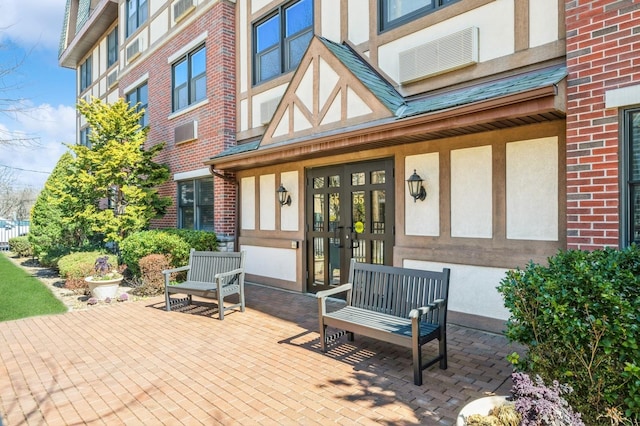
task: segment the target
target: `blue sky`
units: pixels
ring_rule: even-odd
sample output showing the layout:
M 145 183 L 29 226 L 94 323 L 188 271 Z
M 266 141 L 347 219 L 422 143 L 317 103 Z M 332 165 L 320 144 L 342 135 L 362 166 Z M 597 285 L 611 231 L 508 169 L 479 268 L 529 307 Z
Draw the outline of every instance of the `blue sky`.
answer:
M 23 99 L 23 107 L 20 112 L 10 113 L 0 110 L 0 131 L 5 135 L 27 135 L 34 138 L 34 142 L 28 146 L 12 146 L 0 145 L 0 172 L 9 170 L 15 188 L 31 187 L 40 190 L 62 154 L 68 150 L 62 143 L 75 143 L 75 71 L 58 66 L 58 51 L 66 0 L 0 0 L 0 71 L 18 66 L 0 81 L 0 109 L 6 110 L 7 106 L 1 99 Z

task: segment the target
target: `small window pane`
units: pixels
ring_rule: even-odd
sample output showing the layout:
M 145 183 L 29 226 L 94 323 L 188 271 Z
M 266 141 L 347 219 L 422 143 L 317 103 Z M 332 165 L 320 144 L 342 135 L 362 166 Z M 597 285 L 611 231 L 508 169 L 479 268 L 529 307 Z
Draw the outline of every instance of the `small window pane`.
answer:
M 286 28 L 285 37 L 287 37 L 312 26 L 313 20 L 313 2 L 310 0 L 302 0 L 287 8 L 285 12 L 285 16 Z
M 279 43 L 280 27 L 280 15 L 276 15 L 262 23 L 256 27 L 256 52 L 259 53 Z
M 198 229 L 206 231 L 214 231 L 214 212 L 213 205 L 206 205 L 199 208 L 200 213 Z
M 387 17 L 389 21 L 396 19 L 409 14 L 418 10 L 424 7 L 433 7 L 434 0 L 386 0 L 386 11 Z
M 203 179 L 199 181 L 198 200 L 199 205 L 209 204 L 213 205 L 213 179 Z
M 308 31 L 286 41 L 287 56 L 287 60 L 286 69 L 289 70 L 298 66 L 309 44 L 312 37 L 312 32 Z
M 352 173 L 351 177 L 352 183 L 353 186 L 357 186 L 364 185 L 365 183 L 365 173 L 363 172 L 360 172 L 356 173 Z
M 631 126 L 630 133 L 631 131 L 631 161 L 630 172 L 631 180 L 636 181 L 640 181 L 640 112 L 635 112 L 631 114 L 631 118 L 630 122 Z
M 336 187 L 340 187 L 340 175 L 335 175 L 337 176 L 330 176 L 329 179 L 329 187 L 333 188 Z
M 375 171 L 371 173 L 371 183 L 374 184 L 384 184 L 386 180 L 385 171 L 383 170 L 381 171 Z
M 180 228 L 189 229 L 194 229 L 195 222 L 194 213 L 194 207 L 184 207 L 180 209 Z
M 324 187 L 325 181 L 324 177 L 318 177 L 313 179 L 313 188 L 315 189 L 319 189 Z
M 314 194 L 313 201 L 313 212 L 314 218 L 313 229 L 315 232 L 319 232 L 324 231 L 325 209 L 325 199 L 324 194 Z
M 179 183 L 179 206 L 193 206 L 194 202 L 194 186 L 192 181 L 187 181 Z
M 267 52 L 257 57 L 258 65 L 258 70 L 259 74 L 258 79 L 259 81 L 266 80 L 275 76 L 279 75 L 281 71 L 280 56 L 280 48 L 276 48 Z

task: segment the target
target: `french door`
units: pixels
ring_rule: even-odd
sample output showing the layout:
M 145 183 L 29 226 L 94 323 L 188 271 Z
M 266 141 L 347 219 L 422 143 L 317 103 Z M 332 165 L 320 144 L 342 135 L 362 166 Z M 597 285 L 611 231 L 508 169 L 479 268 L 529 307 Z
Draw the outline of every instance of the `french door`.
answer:
M 338 165 L 307 170 L 306 231 L 308 266 L 307 291 L 315 292 L 345 283 L 348 278 L 349 260 L 353 258 L 360 262 L 379 264 L 392 264 L 394 237 L 393 159 L 386 159 L 377 161 Z

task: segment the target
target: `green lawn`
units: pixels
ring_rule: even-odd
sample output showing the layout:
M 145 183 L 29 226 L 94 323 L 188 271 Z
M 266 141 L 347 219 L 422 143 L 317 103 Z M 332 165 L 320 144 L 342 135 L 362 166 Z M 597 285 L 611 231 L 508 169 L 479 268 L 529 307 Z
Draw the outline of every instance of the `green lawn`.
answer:
M 43 283 L 29 274 L 6 258 L 5 254 L 0 254 L 0 321 L 5 321 L 34 316 L 61 313 L 68 311 L 66 307 L 59 299 L 57 299 Z

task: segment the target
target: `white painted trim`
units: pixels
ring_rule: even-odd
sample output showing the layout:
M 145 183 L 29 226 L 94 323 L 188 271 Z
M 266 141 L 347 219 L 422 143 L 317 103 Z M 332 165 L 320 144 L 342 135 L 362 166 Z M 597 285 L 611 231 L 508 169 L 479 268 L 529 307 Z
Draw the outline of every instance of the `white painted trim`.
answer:
M 207 30 L 199 35 L 190 42 L 185 45 L 179 50 L 168 57 L 167 62 L 170 64 L 174 62 L 178 59 L 186 55 L 187 53 L 195 48 L 206 40 L 208 35 Z
M 638 104 L 640 104 L 640 85 L 636 85 L 605 91 L 605 108 L 614 108 Z
M 126 95 L 127 94 L 138 87 L 139 86 L 148 81 L 149 77 L 149 73 L 148 72 L 144 74 L 134 82 L 123 89 L 123 93 Z
M 176 173 L 174 174 L 173 179 L 175 181 L 204 177 L 211 175 L 209 168 L 201 168 L 203 169 L 198 169 L 186 172 Z

